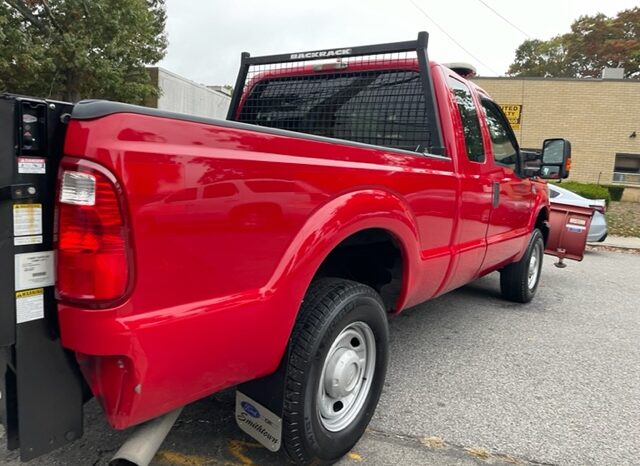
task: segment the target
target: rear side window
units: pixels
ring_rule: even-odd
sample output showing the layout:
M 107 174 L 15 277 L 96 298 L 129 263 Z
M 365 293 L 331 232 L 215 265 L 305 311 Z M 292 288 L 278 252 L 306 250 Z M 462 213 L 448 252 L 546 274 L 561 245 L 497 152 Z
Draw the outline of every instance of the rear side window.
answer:
M 467 156 L 470 161 L 477 162 L 484 162 L 485 156 L 477 109 L 473 100 L 469 89 L 464 83 L 453 78 L 449 78 L 449 84 L 452 90 L 455 102 L 457 105 L 463 125 L 466 146 Z
M 406 150 L 422 152 L 428 147 L 429 131 L 422 84 L 419 73 L 414 71 L 380 71 L 324 74 L 277 78 L 261 81 L 254 86 L 241 110 L 239 121 L 252 124 Z

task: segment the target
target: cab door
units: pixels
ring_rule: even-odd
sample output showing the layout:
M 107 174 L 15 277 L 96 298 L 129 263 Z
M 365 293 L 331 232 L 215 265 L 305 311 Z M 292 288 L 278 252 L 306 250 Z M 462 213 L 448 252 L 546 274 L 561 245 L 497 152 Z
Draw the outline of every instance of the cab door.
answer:
M 491 184 L 492 206 L 487 233 L 487 252 L 482 267 L 483 272 L 496 268 L 513 260 L 525 247 L 529 238 L 529 227 L 532 206 L 535 196 L 531 180 L 519 176 L 518 143 L 509 124 L 499 106 L 484 96 L 481 96 L 482 113 L 491 144 L 487 154 L 493 165 L 488 175 Z
M 482 127 L 482 119 L 479 104 L 469 84 L 452 72 L 448 72 L 447 83 L 450 90 L 450 114 L 453 125 L 460 191 L 458 223 L 454 236 L 452 247 L 454 259 L 446 280 L 444 286 L 439 290 L 439 294 L 465 284 L 476 278 L 485 257 L 487 229 L 490 219 L 492 198 L 490 178 L 492 166 L 486 152 L 487 142 Z

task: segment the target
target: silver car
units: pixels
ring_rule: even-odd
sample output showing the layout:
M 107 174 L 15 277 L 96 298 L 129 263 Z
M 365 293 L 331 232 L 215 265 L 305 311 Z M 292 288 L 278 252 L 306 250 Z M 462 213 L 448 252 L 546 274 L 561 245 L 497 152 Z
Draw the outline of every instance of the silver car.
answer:
M 559 186 L 550 183 L 548 184 L 550 201 L 552 203 L 559 203 L 573 205 L 583 207 L 589 207 L 594 209 L 594 213 L 588 233 L 587 242 L 600 242 L 604 241 L 608 234 L 608 229 L 605 215 L 606 203 L 605 199 L 588 199 Z

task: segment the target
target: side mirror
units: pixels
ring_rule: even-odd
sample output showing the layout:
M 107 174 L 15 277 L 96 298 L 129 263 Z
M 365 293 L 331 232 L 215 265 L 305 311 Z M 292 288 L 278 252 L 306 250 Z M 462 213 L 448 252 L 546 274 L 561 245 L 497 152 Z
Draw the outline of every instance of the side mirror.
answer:
M 538 151 L 526 150 L 520 150 L 519 155 L 520 159 L 521 175 L 525 178 L 530 178 L 538 176 L 540 171 L 542 154 Z
M 539 176 L 546 179 L 559 179 L 568 178 L 571 165 L 571 145 L 569 141 L 564 139 L 546 139 L 543 144 L 542 159 L 542 163 L 540 167 Z

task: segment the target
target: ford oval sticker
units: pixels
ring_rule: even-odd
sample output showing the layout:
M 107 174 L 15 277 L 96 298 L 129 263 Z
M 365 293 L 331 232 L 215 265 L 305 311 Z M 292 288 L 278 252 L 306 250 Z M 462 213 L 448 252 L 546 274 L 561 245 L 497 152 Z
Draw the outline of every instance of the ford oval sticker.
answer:
M 251 404 L 246 401 L 241 402 L 241 404 L 244 411 L 251 416 L 255 418 L 259 418 L 260 417 L 260 413 L 257 408 L 256 408 Z

